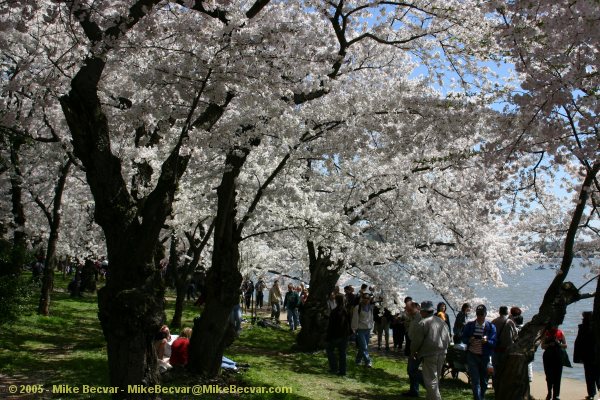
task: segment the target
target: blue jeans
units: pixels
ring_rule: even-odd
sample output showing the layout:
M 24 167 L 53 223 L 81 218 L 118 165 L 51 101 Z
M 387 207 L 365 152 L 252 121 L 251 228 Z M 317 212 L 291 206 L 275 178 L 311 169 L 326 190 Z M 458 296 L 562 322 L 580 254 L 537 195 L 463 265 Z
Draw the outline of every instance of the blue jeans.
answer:
M 467 360 L 468 370 L 472 386 L 473 396 L 473 400 L 484 400 L 486 389 L 487 391 L 488 379 L 488 373 L 487 368 L 490 358 L 489 356 L 477 355 L 467 350 Z
M 410 393 L 417 395 L 419 392 L 419 386 L 420 384 L 424 386 L 424 382 L 423 378 L 422 373 L 419 369 L 419 366 L 421 362 L 421 359 L 415 358 L 409 355 L 407 366 L 407 373 L 409 377 Z
M 287 320 L 289 324 L 290 328 L 290 330 L 295 330 L 298 328 L 299 324 L 299 313 L 298 308 L 289 308 L 288 306 L 287 311 Z
M 339 375 L 346 375 L 346 356 L 347 344 L 348 342 L 347 337 L 342 337 L 328 341 L 326 347 L 326 351 L 329 363 L 329 369 L 331 373 L 336 373 Z M 339 353 L 339 370 L 338 367 L 338 360 L 335 354 L 335 349 L 338 349 Z
M 356 362 L 357 366 L 364 359 L 366 365 L 371 365 L 371 360 L 368 353 L 368 345 L 370 337 L 371 329 L 358 329 L 356 332 L 357 342 L 358 350 L 357 348 Z

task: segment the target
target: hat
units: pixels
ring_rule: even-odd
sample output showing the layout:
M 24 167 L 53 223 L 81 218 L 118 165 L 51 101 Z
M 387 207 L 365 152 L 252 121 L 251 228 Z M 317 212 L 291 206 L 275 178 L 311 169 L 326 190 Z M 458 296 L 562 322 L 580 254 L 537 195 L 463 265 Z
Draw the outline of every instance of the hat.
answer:
M 482 314 L 485 315 L 487 314 L 487 308 L 482 304 L 481 304 L 476 307 L 476 314 L 478 315 Z
M 421 311 L 432 312 L 434 311 L 434 307 L 432 302 L 430 301 L 423 301 L 421 304 Z

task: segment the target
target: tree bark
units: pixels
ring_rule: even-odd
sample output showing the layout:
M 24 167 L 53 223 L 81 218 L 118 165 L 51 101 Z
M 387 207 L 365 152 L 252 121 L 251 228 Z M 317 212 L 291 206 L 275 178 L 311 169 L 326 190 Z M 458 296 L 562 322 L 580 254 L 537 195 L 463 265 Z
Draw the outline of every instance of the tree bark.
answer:
M 175 308 L 173 316 L 171 323 L 172 328 L 182 328 L 182 319 L 183 311 L 187 289 L 189 279 L 182 279 L 177 281 L 176 288 L 176 297 Z
M 103 30 L 94 20 L 92 8 L 84 4 L 79 7 L 72 7 L 72 13 L 90 44 L 88 55 L 72 80 L 69 93 L 60 98 L 60 103 L 71 133 L 74 154 L 85 167 L 86 177 L 95 201 L 95 219 L 104 231 L 110 268 L 106 286 L 98 292 L 99 317 L 107 343 L 111 386 L 117 386 L 122 390 L 113 398 L 126 398 L 128 385 L 152 385 L 158 382 L 157 361 L 152 342 L 155 334 L 164 320 L 164 284 L 154 259 L 161 229 L 170 213 L 179 181 L 187 168 L 190 155 L 181 155 L 180 151 L 191 129 L 209 130 L 218 122 L 234 95 L 227 93 L 223 104 L 209 102 L 196 118 L 198 107 L 207 103 L 202 100 L 210 75 L 210 69 L 203 81 L 199 83 L 198 93 L 190 105 L 188 116 L 175 145 L 162 165 L 156 185 L 150 193 L 142 198 L 133 197 L 123 177 L 120 159 L 111 151 L 111 137 L 108 121 L 98 94 L 98 88 L 105 66 L 105 57 L 125 34 L 152 11 L 158 0 L 135 1 L 125 14 L 115 16 L 115 23 Z
M 105 62 L 98 58 L 91 58 L 86 60 L 84 65 L 71 82 L 71 91 L 60 99 L 64 114 L 70 129 L 75 154 L 85 166 L 87 180 L 95 200 L 95 218 L 105 233 L 110 270 L 105 287 L 98 291 L 99 317 L 107 344 L 110 384 L 123 390 L 113 398 L 127 398 L 127 385 L 143 385 L 150 386 L 158 383 L 157 359 L 152 343 L 155 334 L 164 320 L 164 284 L 154 259 L 160 231 L 170 211 L 178 181 L 186 168 L 188 159 L 179 155 L 179 143 L 173 150 L 165 162 L 155 189 L 142 201 L 135 201 L 129 193 L 121 172 L 121 162 L 111 151 L 108 123 L 97 93 L 97 87 Z
M 125 390 L 115 398 L 131 398 L 127 393 L 127 385 L 138 385 L 151 386 L 159 382 L 156 351 L 153 346 L 153 339 L 164 320 L 164 288 L 160 273 L 153 268 L 153 263 L 140 257 L 127 257 L 124 253 L 118 254 L 113 250 L 108 252 L 111 274 L 126 269 L 136 271 L 135 277 L 145 282 L 126 281 L 112 277 L 108 278 L 107 285 L 98 291 L 99 317 L 107 344 L 110 384 Z M 148 398 L 141 394 L 138 398 Z
M 51 214 L 38 198 L 36 201 L 46 215 L 49 223 L 50 229 L 44 266 L 41 293 L 38 309 L 38 313 L 47 317 L 50 312 L 50 297 L 53 290 L 55 267 L 56 269 L 56 249 L 59 235 L 61 220 L 62 198 L 67 179 L 72 163 L 69 158 L 61 169 L 59 177 L 55 187 L 55 192 L 53 202 L 53 209 Z
M 42 280 L 42 284 L 39 303 L 38 306 L 38 314 L 46 316 L 50 315 L 50 310 L 51 292 L 53 291 L 55 267 L 56 267 L 56 260 L 55 256 L 56 244 L 58 238 L 58 234 L 51 231 L 48 246 L 47 254 L 44 265 Z
M 214 241 L 212 259 L 212 264 L 206 275 L 206 288 L 207 292 L 205 308 L 200 318 L 195 320 L 190 346 L 190 358 L 189 365 L 192 370 L 205 376 L 212 377 L 218 375 L 226 343 L 225 338 L 228 327 L 228 320 L 234 305 L 239 302 L 240 288 L 242 277 L 238 267 L 239 259 L 239 244 L 241 240 L 241 232 L 236 221 L 237 205 L 236 179 L 240 172 L 249 151 L 242 149 L 235 149 L 226 156 L 226 164 L 229 168 L 224 172 L 221 183 L 217 190 L 217 213 L 214 224 Z
M 314 351 L 325 347 L 325 342 L 328 325 L 328 308 L 327 301 L 339 278 L 342 265 L 338 265 L 333 268 L 334 263 L 324 249 L 319 246 L 318 254 L 312 241 L 307 241 L 309 257 L 310 283 L 310 293 L 300 313 L 301 330 L 298 335 L 296 341 L 298 348 L 302 351 Z
M 13 235 L 13 244 L 10 256 L 10 262 L 7 269 L 0 272 L 3 275 L 11 275 L 18 276 L 25 261 L 26 240 L 25 225 L 26 220 L 24 210 L 22 195 L 22 184 L 23 180 L 20 167 L 20 162 L 19 151 L 24 142 L 23 138 L 12 135 L 9 140 L 10 144 L 10 158 L 13 171 L 10 178 L 12 211 L 15 227 Z
M 496 399 L 501 400 L 514 400 L 529 399 L 529 382 L 527 374 L 527 364 L 533 361 L 534 354 L 546 329 L 553 324 L 559 325 L 563 322 L 566 311 L 568 305 L 580 299 L 580 295 L 575 287 L 569 282 L 565 282 L 573 260 L 575 239 L 589 195 L 589 189 L 594 181 L 600 169 L 600 162 L 588 169 L 579 194 L 579 200 L 575 208 L 566 237 L 560 270 L 548 288 L 538 312 L 523 328 L 520 332 L 517 341 L 507 349 L 507 356 L 506 365 L 500 377 Z
M 185 232 L 189 247 L 187 252 L 187 256 L 192 258 L 185 261 L 183 266 L 178 267 L 176 246 L 178 241 L 173 233 L 169 261 L 169 266 L 176 290 L 176 300 L 175 309 L 171 324 L 172 327 L 182 327 L 181 322 L 187 289 L 200 261 L 200 257 L 210 238 L 214 228 L 214 223 L 210 225 L 208 232 L 205 231 L 201 220 L 197 225 L 193 232 Z M 195 236 L 199 230 L 200 238 Z

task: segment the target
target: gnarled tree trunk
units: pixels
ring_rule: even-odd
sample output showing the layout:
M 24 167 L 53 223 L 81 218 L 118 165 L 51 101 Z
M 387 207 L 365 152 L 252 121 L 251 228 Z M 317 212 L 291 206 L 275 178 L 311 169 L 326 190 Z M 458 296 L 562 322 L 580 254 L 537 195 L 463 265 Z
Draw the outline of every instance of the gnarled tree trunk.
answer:
M 56 248 L 59 237 L 59 233 L 61 220 L 62 198 L 67 179 L 72 163 L 69 158 L 61 169 L 59 177 L 55 187 L 52 212 L 50 212 L 42 202 L 37 197 L 35 200 L 38 204 L 46 216 L 50 227 L 50 232 L 48 240 L 42 280 L 42 285 L 40 299 L 38 307 L 38 313 L 42 315 L 48 316 L 50 312 L 50 298 L 54 283 L 54 275 L 57 261 L 56 258 Z
M 146 246 L 138 246 L 134 253 L 126 243 L 137 243 L 141 241 L 133 236 L 129 242 L 123 242 L 123 246 L 108 246 L 108 253 L 111 271 L 106 286 L 98 290 L 99 317 L 107 344 L 110 384 L 126 390 L 118 398 L 130 398 L 126 391 L 127 386 L 135 384 L 149 386 L 159 382 L 159 378 L 156 353 L 153 344 L 153 338 L 164 320 L 164 286 L 160 272 L 155 267 L 151 256 L 154 252 L 149 242 Z
M 342 264 L 340 263 L 334 267 L 334 263 L 330 258 L 329 253 L 322 247 L 318 247 L 318 254 L 312 241 L 307 241 L 309 257 L 309 269 L 311 274 L 310 281 L 310 293 L 304 305 L 300 314 L 301 330 L 298 335 L 296 341 L 298 348 L 303 351 L 313 351 L 324 348 L 328 324 L 328 308 L 327 301 L 337 282 L 341 273 Z
M 153 338 L 164 319 L 164 285 L 155 261 L 155 256 L 160 232 L 170 211 L 179 179 L 186 169 L 189 157 L 179 155 L 181 141 L 175 146 L 163 164 L 155 189 L 145 199 L 135 199 L 131 195 L 121 173 L 121 160 L 112 153 L 108 123 L 97 93 L 97 86 L 104 68 L 104 61 L 96 56 L 86 60 L 84 65 L 71 82 L 71 92 L 59 99 L 73 139 L 74 154 L 82 161 L 95 202 L 95 218 L 105 233 L 110 270 L 105 287 L 98 292 L 99 317 L 107 343 L 110 385 L 119 387 L 121 391 L 112 397 L 117 398 L 132 398 L 127 393 L 128 385 L 153 385 L 158 383 L 157 357 L 153 347 Z
M 548 288 L 538 312 L 522 329 L 516 342 L 507 349 L 506 367 L 499 379 L 498 391 L 495 395 L 497 400 L 514 400 L 529 399 L 529 382 L 527 374 L 527 364 L 533 361 L 534 354 L 540 342 L 544 330 L 553 324 L 559 325 L 563 322 L 566 311 L 568 305 L 586 296 L 581 296 L 573 285 L 568 282 L 564 282 L 570 269 L 574 255 L 574 242 L 589 195 L 589 190 L 600 168 L 600 163 L 598 163 L 588 170 L 579 194 L 579 200 L 575 208 L 565 240 L 563 256 L 560 270 Z
M 9 139 L 10 143 L 10 158 L 13 170 L 10 175 L 11 197 L 13 220 L 15 227 L 13 235 L 13 243 L 10 262 L 7 266 L 6 270 L 0 271 L 0 274 L 5 276 L 12 275 L 16 276 L 20 275 L 25 259 L 26 242 L 25 223 L 25 217 L 22 193 L 22 184 L 23 180 L 21 172 L 19 152 L 21 147 L 24 143 L 24 138 L 11 135 Z
M 239 153 L 234 150 L 227 155 L 226 162 L 227 168 L 223 175 L 221 183 L 217 190 L 218 205 L 214 226 L 214 243 L 211 266 L 207 272 L 206 281 L 206 287 L 207 295 L 204 310 L 200 318 L 195 320 L 190 346 L 190 356 L 189 365 L 192 370 L 203 375 L 213 377 L 219 373 L 225 346 L 225 335 L 228 328 L 228 320 L 234 306 L 239 300 L 242 276 L 238 269 L 239 257 L 240 230 L 236 221 L 237 207 L 236 179 L 247 156 L 248 152 L 241 149 Z

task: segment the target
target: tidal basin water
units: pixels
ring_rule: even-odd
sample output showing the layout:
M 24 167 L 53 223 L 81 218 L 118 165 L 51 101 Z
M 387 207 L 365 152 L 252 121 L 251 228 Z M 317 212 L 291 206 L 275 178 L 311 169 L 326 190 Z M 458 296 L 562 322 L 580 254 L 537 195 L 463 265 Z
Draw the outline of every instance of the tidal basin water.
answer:
M 544 293 L 557 272 L 555 269 L 550 269 L 551 263 L 542 265 L 543 269 L 537 269 L 541 266 L 533 266 L 523 270 L 521 275 L 507 276 L 503 279 L 508 286 L 499 288 L 482 288 L 476 293 L 478 297 L 486 298 L 487 309 L 497 312 L 498 307 L 502 305 L 520 307 L 523 311 L 524 322 L 528 322 L 537 311 L 542 301 Z M 581 322 L 581 312 L 593 310 L 593 297 L 571 304 L 568 308 L 564 323 L 559 327 L 564 332 L 568 346 L 567 351 L 572 362 L 574 342 L 577 334 L 578 326 Z M 419 301 L 426 300 L 432 300 L 436 304 L 443 299 L 438 296 L 418 282 L 411 282 L 408 287 L 407 294 Z M 567 277 L 566 281 L 572 281 L 578 288 L 591 278 L 589 269 L 582 268 L 576 260 Z M 578 379 L 584 381 L 584 373 L 582 364 L 572 363 L 573 368 L 563 368 L 563 377 Z M 535 355 L 533 367 L 535 371 L 543 373 L 542 351 L 539 347 Z M 581 293 L 593 293 L 596 288 L 596 281 L 594 280 L 582 289 Z M 454 322 L 454 315 L 450 312 L 452 325 Z M 473 309 L 477 304 L 472 304 Z M 471 317 L 474 318 L 474 310 Z

